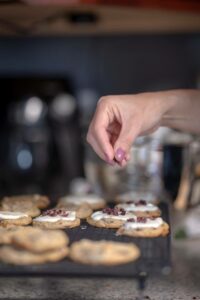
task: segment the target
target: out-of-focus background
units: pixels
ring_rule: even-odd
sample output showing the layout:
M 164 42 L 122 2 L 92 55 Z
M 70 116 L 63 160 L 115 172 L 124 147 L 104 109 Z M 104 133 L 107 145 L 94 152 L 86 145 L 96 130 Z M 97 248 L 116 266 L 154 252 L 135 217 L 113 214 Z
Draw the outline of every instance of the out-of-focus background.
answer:
M 39 192 L 48 194 L 55 198 L 59 195 L 79 189 L 90 189 L 110 197 L 145 182 L 142 187 L 153 189 L 157 192 L 163 184 L 175 202 L 182 178 L 189 182 L 198 176 L 198 138 L 163 129 L 149 138 L 140 140 L 132 147 L 133 159 L 127 169 L 123 170 L 107 166 L 97 158 L 85 141 L 86 132 L 97 102 L 101 95 L 134 93 L 179 88 L 200 88 L 200 5 L 198 1 L 46 1 L 0 1 L 0 130 L 0 195 Z M 187 167 L 192 169 L 192 179 L 185 175 Z

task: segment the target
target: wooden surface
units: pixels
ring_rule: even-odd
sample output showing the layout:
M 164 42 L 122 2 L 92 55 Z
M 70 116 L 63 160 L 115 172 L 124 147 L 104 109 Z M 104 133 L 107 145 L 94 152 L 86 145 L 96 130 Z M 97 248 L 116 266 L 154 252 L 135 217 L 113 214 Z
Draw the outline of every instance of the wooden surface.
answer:
M 165 10 L 119 7 L 93 5 L 55 6 L 34 6 L 11 4 L 13 5 L 0 5 L 0 36 L 11 35 L 34 35 L 38 36 L 55 35 L 93 34 L 120 33 L 193 33 L 200 32 L 200 14 L 192 12 L 180 12 Z M 71 23 L 71 13 L 76 14 L 77 11 L 80 14 L 88 13 L 96 15 L 97 21 L 95 22 L 83 22 Z

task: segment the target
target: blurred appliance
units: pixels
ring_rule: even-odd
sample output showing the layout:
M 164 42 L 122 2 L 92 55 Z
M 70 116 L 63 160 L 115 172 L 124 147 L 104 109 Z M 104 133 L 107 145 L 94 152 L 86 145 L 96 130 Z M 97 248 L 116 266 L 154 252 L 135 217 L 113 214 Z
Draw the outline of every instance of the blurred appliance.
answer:
M 1 103 L 0 136 L 1 140 L 0 151 L 0 162 L 2 167 L 0 171 L 0 194 L 41 192 L 56 195 L 67 192 L 70 182 L 73 178 L 83 176 L 83 150 L 81 134 L 81 129 L 79 125 L 79 112 L 72 85 L 69 79 L 51 78 L 6 78 L 0 79 L 1 95 Z

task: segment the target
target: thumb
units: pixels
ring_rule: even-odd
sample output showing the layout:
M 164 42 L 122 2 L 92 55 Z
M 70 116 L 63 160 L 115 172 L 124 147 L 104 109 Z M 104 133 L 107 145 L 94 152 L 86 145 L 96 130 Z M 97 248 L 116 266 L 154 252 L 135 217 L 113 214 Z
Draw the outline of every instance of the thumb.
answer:
M 138 130 L 136 130 L 136 128 L 131 128 L 128 123 L 126 125 L 122 126 L 120 133 L 115 143 L 114 148 L 115 159 L 120 163 L 129 156 L 130 150 L 133 143 L 138 134 Z M 131 126 L 133 127 L 133 125 Z

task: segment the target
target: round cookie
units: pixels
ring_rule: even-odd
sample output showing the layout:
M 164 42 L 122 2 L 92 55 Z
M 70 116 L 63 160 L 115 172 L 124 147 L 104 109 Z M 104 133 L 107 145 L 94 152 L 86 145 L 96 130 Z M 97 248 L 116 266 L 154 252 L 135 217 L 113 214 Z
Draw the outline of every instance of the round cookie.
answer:
M 91 207 L 92 210 L 96 210 L 104 208 L 106 205 L 106 201 L 102 198 L 99 196 L 95 194 L 87 194 L 85 195 L 70 195 L 63 197 L 60 198 L 58 203 L 61 204 L 71 204 L 82 205 L 86 203 L 87 204 Z
M 144 200 L 148 203 L 158 204 L 159 202 L 157 198 L 154 194 L 150 192 L 134 191 L 128 191 L 130 192 L 123 193 L 116 196 L 115 201 L 117 203 L 125 203 L 131 201 L 137 202 L 139 199 L 143 199 Z
M 110 207 L 103 209 L 102 211 L 98 211 L 94 212 L 91 216 L 87 218 L 87 222 L 91 225 L 96 227 L 113 228 L 118 228 L 122 226 L 127 220 L 133 216 L 133 214 L 127 212 L 123 209 L 115 208 L 108 208 Z
M 7 227 L 5 228 L 12 227 L 14 225 L 18 226 L 23 225 L 27 225 L 31 223 L 32 222 L 32 218 L 29 216 L 23 213 L 18 212 L 0 211 L 0 227 Z
M 2 203 L 1 209 L 4 211 L 19 212 L 24 213 L 32 217 L 37 217 L 41 212 L 39 208 L 35 206 L 36 205 L 28 201 L 26 202 L 27 201 L 20 202 L 22 201 L 10 201 L 10 200 Z
M 47 208 L 50 202 L 48 197 L 36 194 L 34 195 L 21 195 L 9 197 L 4 197 L 1 202 L 2 207 L 8 207 L 11 205 L 23 205 L 29 203 L 41 209 Z
M 91 215 L 93 211 L 89 205 L 87 203 L 79 205 L 74 204 L 70 203 L 65 203 L 59 202 L 61 203 L 58 203 L 56 207 L 62 209 L 62 208 L 66 209 L 70 211 L 75 211 L 76 213 L 77 218 L 84 219 L 85 219 Z
M 115 206 L 115 207 L 124 209 L 124 210 L 132 213 L 137 216 L 142 217 L 157 217 L 161 216 L 161 212 L 159 208 L 155 205 L 151 203 L 147 203 L 147 202 L 143 200 L 139 200 L 138 202 L 132 201 L 130 201 L 126 203 L 122 203 Z
M 162 218 L 150 218 L 136 217 L 130 219 L 119 228 L 116 234 L 119 235 L 125 235 L 133 237 L 152 238 L 162 236 L 166 236 L 169 232 L 169 225 L 165 222 L 164 222 Z
M 69 255 L 72 260 L 79 263 L 95 265 L 115 265 L 127 263 L 138 259 L 140 255 L 140 251 L 137 246 L 131 243 L 122 243 L 111 241 L 104 241 L 106 240 L 99 241 L 95 241 L 84 239 L 79 241 L 72 244 L 70 248 L 70 253 Z
M 15 227 L 5 228 L 0 228 L 0 245 L 5 244 L 11 244 L 12 242 L 12 238 L 14 234 L 18 231 L 25 230 L 23 229 L 27 227 L 20 226 L 16 226 L 12 225 Z
M 21 248 L 35 253 L 39 253 L 65 247 L 69 242 L 69 240 L 67 236 L 63 231 L 59 230 L 48 230 L 43 230 L 39 228 L 33 227 L 29 227 L 27 228 L 26 228 L 22 231 L 15 232 L 12 237 L 12 241 L 13 245 L 14 245 Z
M 33 253 L 25 250 L 21 250 L 17 248 L 9 246 L 2 246 L 0 249 L 0 260 L 6 263 L 8 263 L 16 265 L 24 265 L 37 264 L 41 264 L 49 262 L 55 262 L 61 260 L 68 255 L 69 251 L 68 247 L 63 247 L 55 250 L 42 253 Z
M 76 212 L 74 211 L 70 211 L 63 209 L 51 209 L 44 212 L 43 213 L 43 214 L 33 220 L 33 226 L 36 226 L 42 228 L 50 229 L 54 229 L 71 228 L 76 227 L 80 225 L 80 219 L 76 217 Z

